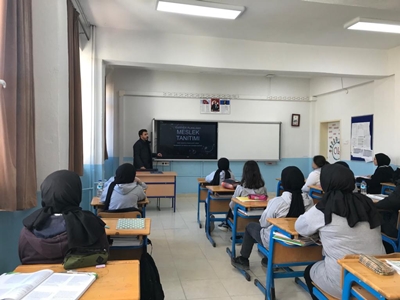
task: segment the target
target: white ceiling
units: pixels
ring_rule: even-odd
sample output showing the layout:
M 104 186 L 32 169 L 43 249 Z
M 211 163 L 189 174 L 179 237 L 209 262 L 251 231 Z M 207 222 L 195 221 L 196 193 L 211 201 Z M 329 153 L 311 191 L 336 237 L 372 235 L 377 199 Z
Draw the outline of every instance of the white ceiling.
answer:
M 217 2 L 233 5 L 245 6 L 247 10 L 236 20 L 220 20 L 216 19 L 181 15 L 155 11 L 156 0 L 79 0 L 87 18 L 91 24 L 101 27 L 105 27 L 161 33 L 163 32 L 179 34 L 271 42 L 329 46 L 380 49 L 389 49 L 400 45 L 400 35 L 346 30 L 342 28 L 344 24 L 357 17 L 371 18 L 396 21 L 400 21 L 400 0 L 213 0 Z

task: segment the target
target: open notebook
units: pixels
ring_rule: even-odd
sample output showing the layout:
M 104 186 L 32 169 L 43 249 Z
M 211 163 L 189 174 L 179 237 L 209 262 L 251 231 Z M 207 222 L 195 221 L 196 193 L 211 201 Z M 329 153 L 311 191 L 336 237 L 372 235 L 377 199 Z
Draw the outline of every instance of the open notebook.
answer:
M 79 299 L 95 280 L 98 274 L 94 273 L 82 273 L 78 274 L 62 273 L 55 273 L 51 270 L 46 269 L 32 273 L 18 273 L 4 274 L 0 276 L 0 299 L 4 299 L 17 300 L 22 299 L 26 300 L 41 299 L 55 299 L 72 300 Z

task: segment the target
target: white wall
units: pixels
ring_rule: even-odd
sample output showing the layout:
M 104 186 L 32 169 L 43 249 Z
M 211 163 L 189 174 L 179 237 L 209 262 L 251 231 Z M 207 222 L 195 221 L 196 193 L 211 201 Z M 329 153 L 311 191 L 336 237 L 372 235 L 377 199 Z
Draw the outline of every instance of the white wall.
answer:
M 32 4 L 33 36 L 33 53 L 35 92 L 36 160 L 38 185 L 40 185 L 46 176 L 52 172 L 59 169 L 64 169 L 68 167 L 68 81 L 67 27 L 66 1 L 61 1 L 33 0 Z
M 395 76 L 375 81 L 374 82 L 348 89 L 348 91 L 340 91 L 317 97 L 317 101 L 315 104 L 315 119 L 312 133 L 314 137 L 313 152 L 316 153 L 319 151 L 319 130 L 320 122 L 326 122 L 334 120 L 340 120 L 341 130 L 341 158 L 344 160 L 350 160 L 350 154 L 351 117 L 372 114 L 374 115 L 374 132 L 373 149 L 375 153 L 383 152 L 389 155 L 392 159 L 392 163 L 398 163 L 400 156 L 398 148 L 394 147 L 393 142 L 394 131 L 391 129 L 395 127 L 396 118 L 395 101 Z
M 310 102 L 251 100 L 231 100 L 231 115 L 220 115 L 200 114 L 200 108 L 199 99 L 129 96 L 121 97 L 120 101 L 116 95 L 116 104 L 120 105 L 119 109 L 114 107 L 119 121 L 120 131 L 114 135 L 119 139 L 120 150 L 119 157 L 132 157 L 132 145 L 138 138 L 137 131 L 142 128 L 151 129 L 151 122 L 153 118 L 159 119 L 196 120 L 217 120 L 267 122 L 282 122 L 282 158 L 288 158 L 309 157 Z M 309 79 L 300 78 L 273 78 L 271 84 L 269 79 L 264 77 L 209 74 L 200 74 L 145 70 L 139 69 L 116 68 L 113 74 L 114 88 L 116 93 L 121 90 L 127 93 L 135 92 L 177 92 L 200 93 L 226 93 L 265 96 L 271 95 L 296 96 L 306 96 L 309 92 Z M 301 115 L 301 127 L 290 127 L 291 113 L 297 113 Z M 239 143 L 241 137 L 236 137 Z

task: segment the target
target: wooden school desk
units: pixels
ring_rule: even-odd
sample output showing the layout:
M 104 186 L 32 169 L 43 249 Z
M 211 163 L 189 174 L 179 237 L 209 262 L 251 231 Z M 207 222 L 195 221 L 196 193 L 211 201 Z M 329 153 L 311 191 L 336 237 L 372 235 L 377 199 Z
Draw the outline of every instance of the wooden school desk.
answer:
M 253 222 L 259 222 L 260 217 L 267 205 L 268 201 L 261 200 L 242 201 L 236 197 L 231 199 L 235 204 L 233 211 L 233 220 L 229 218 L 228 223 L 232 229 L 232 243 L 231 248 L 227 247 L 226 250 L 231 259 L 232 258 L 236 257 L 236 249 L 235 244 L 241 242 L 242 239 L 238 240 L 236 238 L 237 235 L 244 235 L 245 229 L 248 223 Z M 251 278 L 248 272 L 238 269 L 240 273 L 245 276 L 246 280 L 250 281 Z M 239 209 L 247 213 L 247 215 L 239 211 Z
M 137 176 L 147 185 L 146 194 L 148 198 L 157 198 L 157 207 L 160 211 L 160 198 L 172 198 L 172 206 L 175 213 L 176 209 L 176 180 L 177 172 L 150 173 L 152 172 L 137 172 Z
M 211 215 L 218 214 L 224 214 L 224 218 L 214 218 L 213 221 L 225 221 L 227 213 L 229 209 L 229 204 L 234 191 L 235 190 L 227 189 L 221 186 L 206 186 L 207 190 L 208 190 L 206 202 L 207 206 L 206 213 L 206 224 L 205 229 L 206 235 L 211 244 L 212 244 L 215 248 L 216 244 L 211 236 L 210 229 L 210 219 Z
M 346 300 L 352 297 L 357 297 L 357 293 L 352 288 L 352 284 L 358 284 L 368 292 L 378 299 L 400 299 L 400 276 L 397 272 L 393 275 L 387 276 L 382 276 L 375 273 L 360 263 L 359 262 L 358 258 L 346 259 L 339 259 L 338 262 L 343 268 L 343 280 L 342 299 Z M 386 256 L 387 259 L 400 261 L 398 254 L 391 254 L 393 255 L 379 256 L 379 259 L 383 261 Z
M 106 267 L 97 269 L 94 267 L 80 268 L 79 272 L 93 272 L 97 273 L 98 277 L 83 295 L 80 299 L 84 300 L 89 299 L 103 300 L 114 299 L 127 299 L 140 300 L 140 265 L 138 260 L 130 260 L 128 261 L 111 261 L 107 262 Z M 66 272 L 66 271 L 61 264 L 38 264 L 36 265 L 20 265 L 13 271 L 27 273 L 34 272 L 45 269 L 50 269 L 56 272 Z
M 290 238 L 298 238 L 299 235 L 295 229 L 294 225 L 297 218 L 275 218 L 267 220 L 273 225 L 271 231 L 269 242 L 269 249 L 266 249 L 262 244 L 258 244 L 259 251 L 268 258 L 268 263 L 266 275 L 266 287 L 257 279 L 254 280 L 254 284 L 260 289 L 268 300 L 275 299 L 274 278 L 295 278 L 295 282 L 299 284 L 304 289 L 308 291 L 306 284 L 298 278 L 304 276 L 304 271 L 294 271 L 289 267 L 300 266 L 306 266 L 322 259 L 322 246 L 313 245 L 302 247 L 294 245 L 289 245 L 283 242 L 273 239 L 273 232 L 278 232 Z M 274 272 L 274 268 L 280 268 L 278 267 L 284 268 L 285 272 Z
M 104 206 L 103 202 L 100 201 L 100 197 L 93 197 L 91 202 L 90 205 L 95 209 L 95 213 L 96 215 L 98 210 L 103 208 Z M 149 202 L 148 198 L 143 199 L 145 200 L 138 201 L 138 208 L 142 210 L 142 217 L 145 217 L 146 211 L 146 207 L 149 203 Z
M 207 196 L 207 191 L 208 191 L 205 185 L 208 182 L 204 179 L 206 178 L 197 178 L 198 184 L 198 193 L 197 212 L 197 221 L 199 225 L 199 228 L 203 228 L 202 227 L 200 219 L 200 205 L 201 203 L 205 203 Z
M 382 188 L 381 190 L 381 194 L 389 194 L 395 190 L 396 186 L 395 184 L 390 182 L 385 182 L 387 183 L 381 183 Z

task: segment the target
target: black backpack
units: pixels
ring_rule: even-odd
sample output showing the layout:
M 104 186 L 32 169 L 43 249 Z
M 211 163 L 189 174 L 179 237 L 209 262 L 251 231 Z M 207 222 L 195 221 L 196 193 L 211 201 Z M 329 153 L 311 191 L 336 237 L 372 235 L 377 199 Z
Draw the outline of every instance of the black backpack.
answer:
M 400 184 L 400 168 L 398 168 L 394 171 L 392 179 L 393 183 L 397 185 Z
M 142 255 L 140 261 L 140 282 L 141 300 L 164 300 L 164 294 L 160 280 L 159 274 L 156 266 L 152 256 L 145 251 Z

